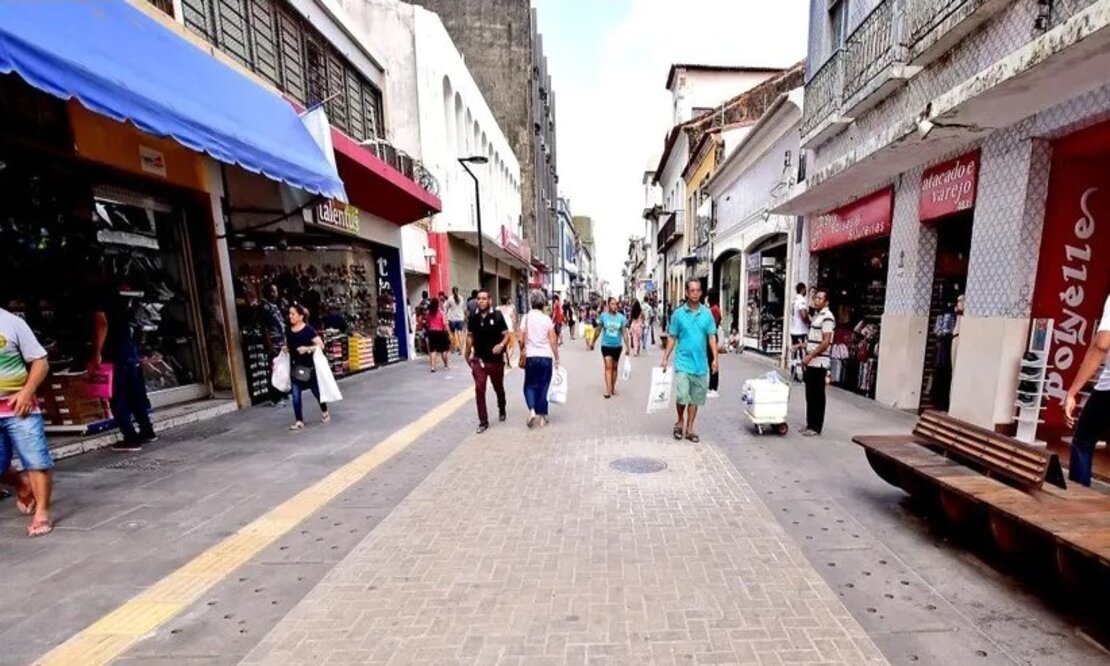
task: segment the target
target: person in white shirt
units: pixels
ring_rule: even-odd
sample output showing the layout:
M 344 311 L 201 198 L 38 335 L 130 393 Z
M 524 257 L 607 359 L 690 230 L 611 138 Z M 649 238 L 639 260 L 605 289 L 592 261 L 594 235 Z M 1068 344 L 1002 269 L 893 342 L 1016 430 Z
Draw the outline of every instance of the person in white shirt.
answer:
M 1065 421 L 1069 427 L 1076 427 L 1071 447 L 1069 467 L 1069 478 L 1085 486 L 1091 486 L 1093 452 L 1098 441 L 1106 436 L 1110 428 L 1110 297 L 1108 295 L 1096 333 L 1065 399 L 1064 406 Z M 1077 422 L 1076 413 L 1079 394 L 1097 373 L 1098 379 L 1083 408 Z
M 559 364 L 559 343 L 553 320 L 544 311 L 547 304 L 545 295 L 539 290 L 533 292 L 530 298 L 531 310 L 520 319 L 520 366 L 525 370 L 523 393 L 530 413 L 527 422 L 529 428 L 546 426 L 548 422 L 548 393 L 553 375 Z
M 809 304 L 806 296 L 807 290 L 805 283 L 800 282 L 796 285 L 795 294 L 792 303 L 792 310 L 790 334 L 793 345 L 802 345 L 806 343 L 810 327 L 809 314 Z
M 813 304 L 816 311 L 810 322 L 805 349 L 807 353 L 802 360 L 805 387 L 807 424 L 800 434 L 806 437 L 820 436 L 823 428 L 826 408 L 826 379 L 831 365 L 829 352 L 835 330 L 835 320 L 829 308 L 828 289 L 819 288 L 814 291 Z

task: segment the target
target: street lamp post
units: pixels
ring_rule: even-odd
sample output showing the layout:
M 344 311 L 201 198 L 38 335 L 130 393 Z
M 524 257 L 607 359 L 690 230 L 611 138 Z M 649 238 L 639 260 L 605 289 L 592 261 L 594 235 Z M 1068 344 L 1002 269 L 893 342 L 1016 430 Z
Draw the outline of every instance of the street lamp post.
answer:
M 477 288 L 481 290 L 483 286 L 484 266 L 483 238 L 479 180 L 467 164 L 478 164 L 483 165 L 489 162 L 488 157 L 479 155 L 461 158 L 457 160 L 467 172 L 474 182 L 476 215 L 478 245 L 479 267 Z

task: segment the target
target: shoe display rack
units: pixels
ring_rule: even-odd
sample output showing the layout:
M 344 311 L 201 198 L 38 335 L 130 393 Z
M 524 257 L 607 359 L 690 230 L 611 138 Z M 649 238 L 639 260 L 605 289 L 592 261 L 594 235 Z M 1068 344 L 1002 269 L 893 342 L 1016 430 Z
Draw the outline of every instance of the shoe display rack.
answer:
M 350 336 L 348 343 L 349 367 L 351 372 L 358 372 L 371 369 L 375 366 L 374 349 L 374 339 L 364 336 L 355 334 Z
M 324 343 L 324 354 L 328 361 L 333 374 L 336 378 L 344 376 L 350 373 L 349 354 L 349 340 L 348 335 L 334 329 L 326 329 L 321 333 Z
M 258 405 L 269 401 L 271 397 L 270 385 L 271 371 L 262 328 L 257 325 L 242 329 L 241 336 L 251 405 Z
M 381 363 L 386 364 L 398 362 L 400 360 L 399 347 L 399 340 L 395 337 L 382 337 L 380 336 L 375 339 L 374 356 Z
M 1032 323 L 1028 348 L 1022 358 L 1019 370 L 1019 382 L 1016 394 L 1017 422 L 1016 438 L 1021 441 L 1040 446 L 1047 446 L 1046 442 L 1037 440 L 1036 435 L 1038 427 L 1043 421 L 1041 412 L 1044 408 L 1045 388 L 1054 323 L 1052 319 L 1035 319 Z

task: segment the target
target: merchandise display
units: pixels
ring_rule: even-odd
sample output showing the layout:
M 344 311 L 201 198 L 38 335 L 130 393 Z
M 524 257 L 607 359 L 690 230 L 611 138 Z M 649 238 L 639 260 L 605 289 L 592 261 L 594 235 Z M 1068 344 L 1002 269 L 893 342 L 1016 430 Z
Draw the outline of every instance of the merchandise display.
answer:
M 95 171 L 74 163 L 0 151 L 5 168 L 0 171 L 0 283 L 16 286 L 5 290 L 3 307 L 25 318 L 48 351 L 52 381 L 64 383 L 85 370 L 92 355 L 94 312 L 111 301 L 138 348 L 144 378 L 150 393 L 204 382 L 195 322 L 195 305 L 181 210 L 155 197 L 127 189 L 96 185 Z M 48 419 L 50 425 L 71 428 L 103 420 L 102 406 L 78 405 L 72 402 L 65 419 Z M 50 403 L 44 387 L 41 400 Z
M 785 244 L 747 254 L 747 305 L 743 319 L 745 327 L 745 345 L 764 353 L 777 355 L 782 352 L 784 340 L 784 329 L 786 282 Z

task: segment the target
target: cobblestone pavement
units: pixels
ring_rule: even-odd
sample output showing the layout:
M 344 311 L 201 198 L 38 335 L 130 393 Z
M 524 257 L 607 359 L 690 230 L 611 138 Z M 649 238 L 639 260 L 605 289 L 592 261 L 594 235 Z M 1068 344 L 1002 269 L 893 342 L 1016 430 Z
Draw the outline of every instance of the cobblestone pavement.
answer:
M 731 463 L 705 438 L 698 446 L 669 439 L 671 414 L 645 416 L 646 380 L 655 356 L 637 359 L 633 378 L 612 401 L 600 398 L 600 356 L 576 349 L 564 352 L 570 372 L 570 406 L 554 408 L 551 427 L 529 432 L 520 421 L 519 372 L 512 373 L 510 407 L 513 421 L 467 439 L 281 621 L 245 660 L 248 664 L 473 662 L 480 663 L 885 663 L 882 655 Z M 666 463 L 665 470 L 642 475 L 616 471 L 610 463 L 625 457 L 646 457 Z

